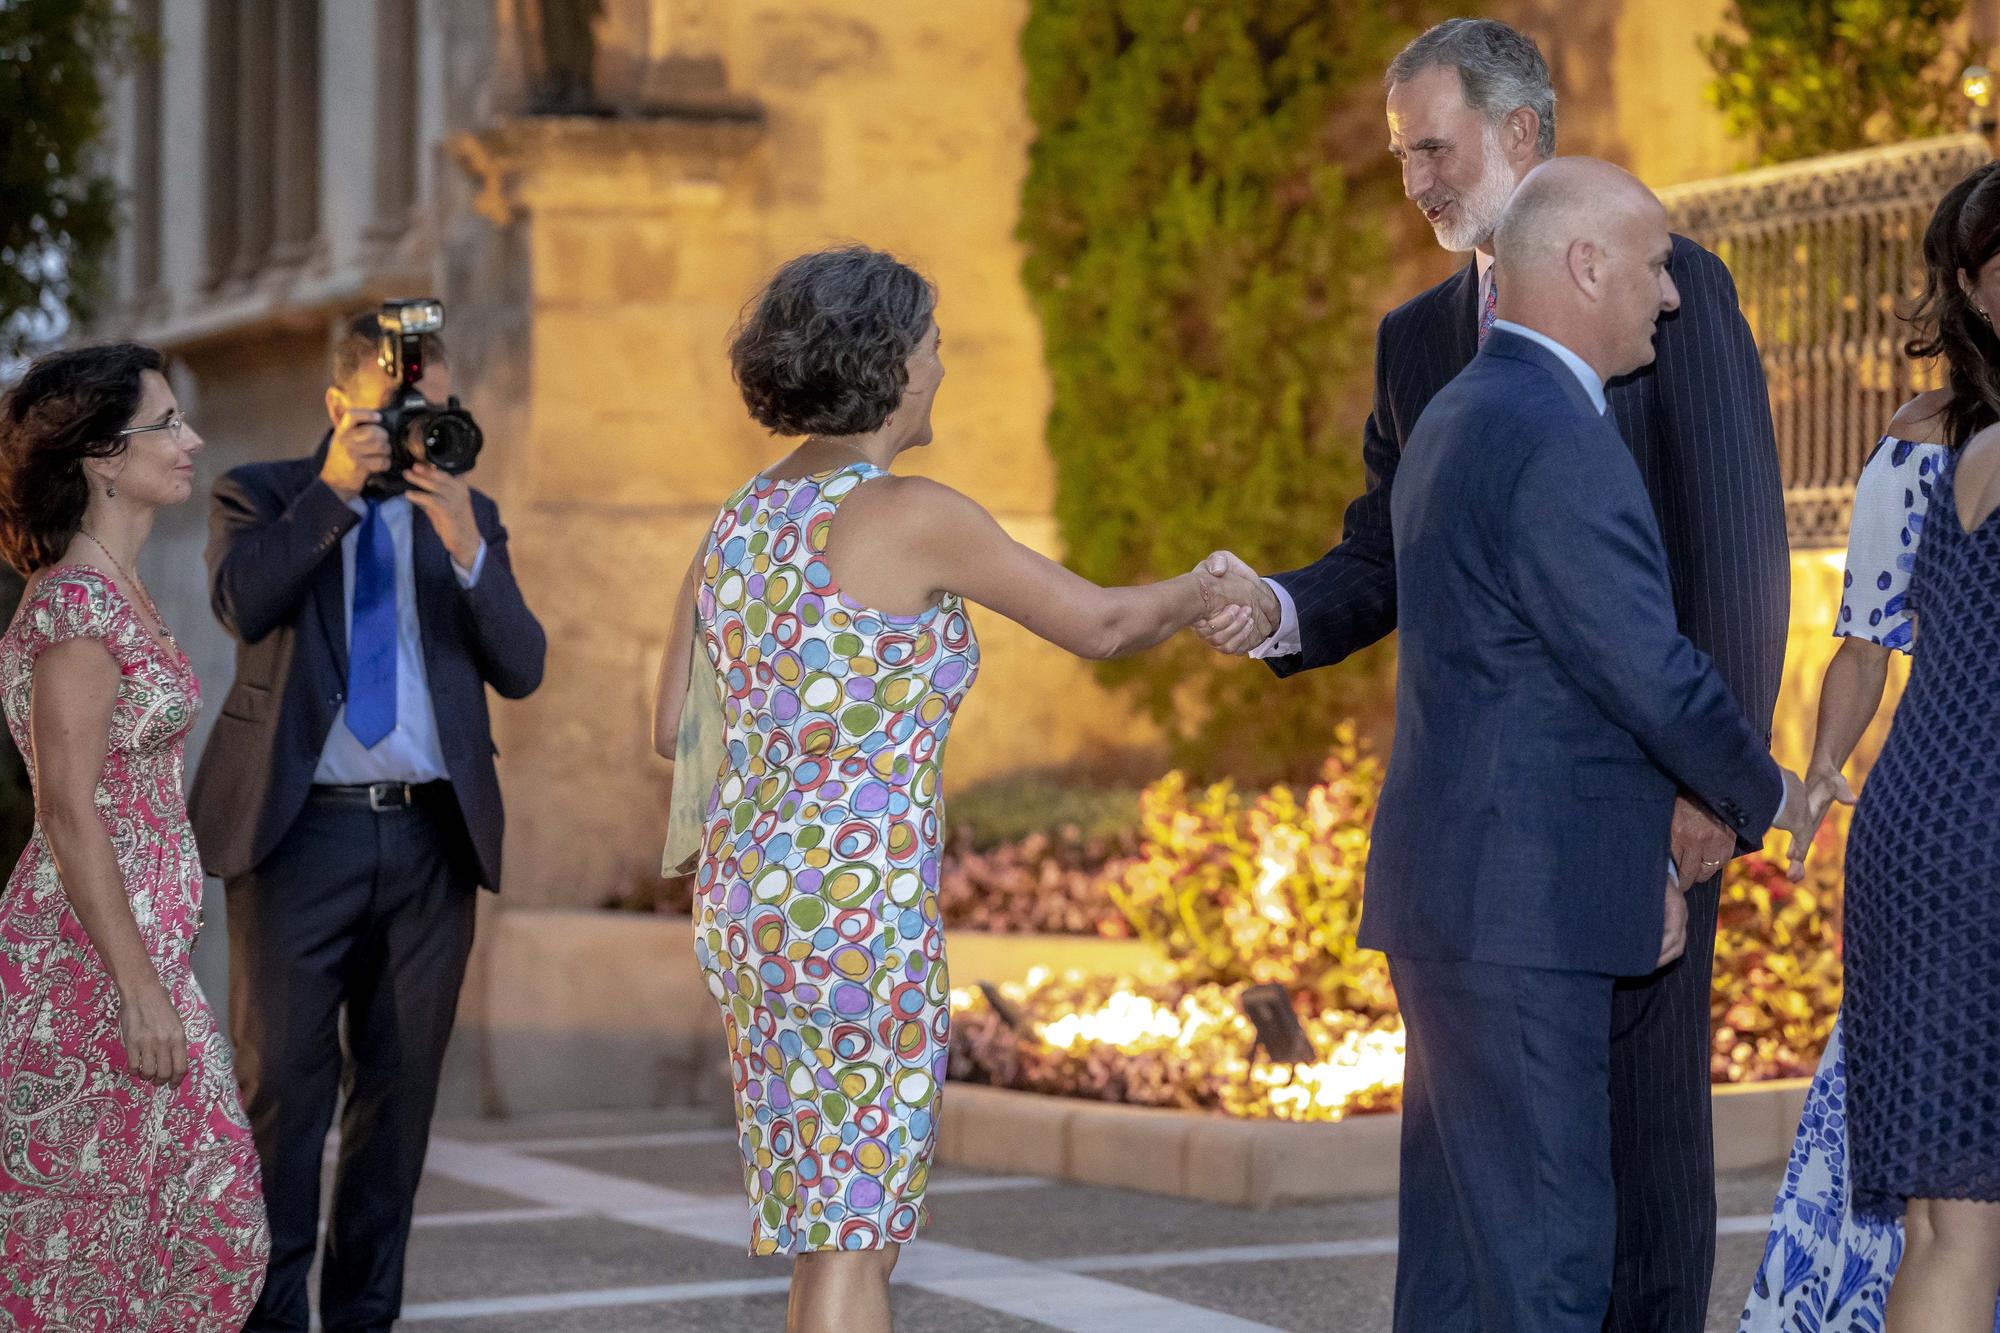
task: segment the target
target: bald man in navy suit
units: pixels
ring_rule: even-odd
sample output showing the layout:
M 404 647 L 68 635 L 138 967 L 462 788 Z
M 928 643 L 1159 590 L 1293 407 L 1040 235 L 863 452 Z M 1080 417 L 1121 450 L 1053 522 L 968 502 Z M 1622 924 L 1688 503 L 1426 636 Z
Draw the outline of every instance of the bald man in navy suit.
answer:
M 1255 612 L 1227 612 L 1201 627 L 1213 647 L 1260 657 L 1280 677 L 1335 664 L 1397 630 L 1393 494 L 1405 446 L 1433 398 L 1473 361 L 1496 316 L 1492 234 L 1521 178 L 1555 153 L 1555 97 L 1546 66 L 1531 39 L 1496 21 L 1457 19 L 1438 25 L 1408 46 L 1387 72 L 1390 145 L 1403 167 L 1405 188 L 1449 251 L 1473 254 L 1462 270 L 1386 315 L 1378 329 L 1374 408 L 1362 433 L 1369 488 L 1347 510 L 1342 540 L 1314 564 L 1268 579 L 1270 598 Z M 1605 385 L 1610 418 L 1632 456 L 1661 533 L 1678 627 L 1710 658 L 1747 718 L 1767 736 L 1784 662 L 1790 583 L 1782 488 L 1761 362 L 1724 264 L 1694 241 L 1674 235 L 1668 264 L 1681 306 L 1659 319 L 1654 361 Z M 1687 877 L 1686 893 L 1665 903 L 1687 917 L 1685 953 L 1664 968 L 1619 982 L 1611 1000 L 1613 1170 L 1617 1188 L 1617 1265 L 1608 1333 L 1698 1333 L 1705 1325 L 1716 1219 L 1709 1083 L 1709 995 L 1722 864 L 1753 845 L 1697 793 L 1683 791 L 1674 806 L 1672 848 Z
M 1605 162 L 1571 157 L 1531 172 L 1510 205 L 1496 239 L 1504 292 L 1481 354 L 1431 402 L 1409 440 L 1393 502 L 1399 628 L 1398 733 L 1373 830 L 1359 943 L 1385 952 L 1408 1033 L 1395 1328 L 1401 1333 L 1598 1333 L 1610 1309 L 1616 1247 L 1610 1064 L 1612 1008 L 1617 978 L 1653 972 L 1678 949 L 1667 907 L 1680 897 L 1669 841 L 1676 790 L 1692 792 L 1747 842 L 1805 806 L 1798 779 L 1772 762 L 1763 728 L 1748 721 L 1713 663 L 1679 631 L 1658 524 L 1630 453 L 1606 415 L 1605 382 L 1652 360 L 1655 320 L 1678 307 L 1665 212 L 1639 181 Z

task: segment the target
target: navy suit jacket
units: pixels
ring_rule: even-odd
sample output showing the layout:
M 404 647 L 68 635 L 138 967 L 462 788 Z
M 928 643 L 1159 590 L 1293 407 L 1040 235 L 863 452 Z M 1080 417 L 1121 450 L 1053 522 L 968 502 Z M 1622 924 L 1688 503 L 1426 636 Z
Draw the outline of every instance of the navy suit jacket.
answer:
M 303 808 L 329 732 L 343 703 L 348 667 L 342 538 L 360 519 L 318 476 L 327 444 L 309 458 L 236 467 L 220 479 L 213 492 L 208 560 L 212 610 L 238 644 L 235 679 L 201 759 L 189 799 L 190 815 L 207 873 L 228 878 L 249 872 L 271 854 Z M 542 681 L 546 638 L 513 577 L 504 528 L 493 500 L 474 490 L 473 511 L 488 551 L 476 585 L 462 589 L 440 538 L 420 510 L 411 525 L 416 593 L 428 684 L 447 770 L 486 888 L 499 887 L 504 818 L 486 697 L 488 685 L 507 699 L 528 696 Z
M 1681 308 L 1659 322 L 1654 363 L 1607 386 L 1611 412 L 1638 468 L 1662 534 L 1680 629 L 1715 662 L 1746 714 L 1767 734 L 1783 671 L 1791 578 L 1782 488 L 1763 370 L 1726 265 L 1694 241 L 1676 235 L 1669 267 L 1681 294 Z M 1275 576 L 1297 604 L 1302 652 L 1268 660 L 1278 675 L 1329 665 L 1387 636 L 1398 626 L 1391 499 L 1405 445 L 1431 399 L 1472 361 L 1477 350 L 1477 266 L 1472 264 L 1386 315 L 1378 329 L 1373 410 L 1364 428 L 1363 455 L 1370 485 L 1346 512 L 1342 542 L 1309 567 Z
M 1677 627 L 1664 548 L 1641 476 L 1617 431 L 1555 354 L 1520 336 L 1496 329 L 1475 362 L 1431 401 L 1403 452 L 1392 505 L 1399 641 L 1396 741 L 1372 835 L 1359 942 L 1394 955 L 1629 975 L 1651 972 L 1660 945 L 1673 799 L 1681 787 L 1695 793 L 1749 841 L 1762 836 L 1782 801 L 1783 783 L 1759 725 L 1747 720 L 1715 666 Z

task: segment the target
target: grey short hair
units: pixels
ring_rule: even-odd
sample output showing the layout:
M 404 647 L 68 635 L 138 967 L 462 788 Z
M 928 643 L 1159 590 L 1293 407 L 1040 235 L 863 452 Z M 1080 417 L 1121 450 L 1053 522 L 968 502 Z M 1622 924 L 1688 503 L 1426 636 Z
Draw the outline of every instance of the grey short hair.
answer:
M 1548 68 L 1535 42 L 1525 34 L 1498 20 L 1455 18 L 1437 24 L 1409 43 L 1388 67 L 1384 84 L 1404 83 L 1433 67 L 1451 67 L 1459 73 L 1467 103 L 1494 125 L 1520 106 L 1533 110 L 1540 120 L 1536 151 L 1545 159 L 1556 152 L 1556 97 Z

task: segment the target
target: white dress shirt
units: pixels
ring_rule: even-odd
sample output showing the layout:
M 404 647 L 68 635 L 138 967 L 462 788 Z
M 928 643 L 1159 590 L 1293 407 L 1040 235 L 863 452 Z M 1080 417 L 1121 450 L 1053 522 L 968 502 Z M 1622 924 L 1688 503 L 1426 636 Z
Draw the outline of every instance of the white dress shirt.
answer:
M 1496 319 L 1492 327 L 1539 344 L 1558 357 L 1580 382 L 1600 416 L 1607 410 L 1604 382 L 1594 369 L 1572 350 L 1542 332 L 1502 319 Z
M 379 515 L 389 531 L 394 548 L 397 626 L 397 689 L 396 722 L 393 730 L 373 747 L 363 747 L 346 725 L 345 703 L 337 713 L 312 781 L 321 785 L 353 785 L 397 781 L 415 784 L 448 778 L 427 679 L 415 585 L 412 532 L 415 509 L 405 495 L 382 500 Z M 356 556 L 360 530 L 358 523 L 343 536 L 341 546 L 346 628 L 351 643 Z M 462 588 L 475 587 L 487 552 L 483 541 L 469 572 L 452 560 L 452 569 Z M 358 497 L 348 502 L 350 508 L 365 518 L 367 502 Z

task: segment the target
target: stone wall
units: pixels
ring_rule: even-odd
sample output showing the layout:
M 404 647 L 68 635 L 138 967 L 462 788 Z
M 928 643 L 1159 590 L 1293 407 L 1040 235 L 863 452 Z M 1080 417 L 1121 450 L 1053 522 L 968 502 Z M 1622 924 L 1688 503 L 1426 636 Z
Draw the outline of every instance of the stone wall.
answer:
M 1696 42 L 1723 27 L 1729 0 L 1602 0 L 1582 6 L 1562 0 L 1497 0 L 1488 10 L 1533 35 L 1548 61 L 1557 86 L 1560 152 L 1605 157 L 1627 167 L 1655 188 L 1727 173 L 1742 164 L 1742 148 L 1728 137 L 1722 116 L 1706 101 L 1705 89 L 1712 73 Z
M 205 444 L 196 461 L 198 486 L 191 500 L 159 515 L 143 558 L 142 575 L 192 664 L 202 688 L 204 707 L 186 747 L 190 780 L 233 676 L 234 644 L 217 625 L 210 610 L 204 559 L 209 519 L 207 485 L 230 468 L 243 463 L 298 456 L 310 450 L 327 422 L 322 400 L 327 378 L 325 340 L 320 334 L 271 332 L 256 338 L 225 339 L 183 350 L 171 370 L 178 398 Z M 227 1021 L 227 960 L 226 907 L 219 881 L 210 881 L 205 897 L 206 924 L 195 953 L 196 970 L 223 1020 Z

